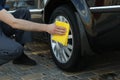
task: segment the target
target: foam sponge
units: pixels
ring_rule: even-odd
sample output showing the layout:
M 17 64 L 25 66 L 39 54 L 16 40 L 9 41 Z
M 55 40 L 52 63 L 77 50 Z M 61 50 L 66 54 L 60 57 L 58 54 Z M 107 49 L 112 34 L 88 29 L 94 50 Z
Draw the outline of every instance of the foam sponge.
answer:
M 56 21 L 55 23 L 58 27 L 62 27 L 66 28 L 66 33 L 63 35 L 52 35 L 52 40 L 56 41 L 57 42 L 58 42 L 64 46 L 67 46 L 68 44 L 68 37 L 70 29 L 70 25 L 67 23 L 59 21 Z

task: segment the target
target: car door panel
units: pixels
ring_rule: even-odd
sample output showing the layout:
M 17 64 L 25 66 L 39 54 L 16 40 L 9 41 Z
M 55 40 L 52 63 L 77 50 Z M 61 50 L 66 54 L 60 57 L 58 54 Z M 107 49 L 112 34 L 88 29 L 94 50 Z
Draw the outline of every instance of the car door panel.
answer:
M 94 38 L 90 41 L 92 42 L 91 44 L 96 47 L 97 46 L 99 48 L 115 48 L 120 45 L 120 35 L 119 37 L 120 31 L 120 27 L 119 29 L 120 23 L 120 0 L 86 0 L 90 8 L 91 12 L 93 16 L 93 17 L 94 24 L 92 30 L 94 31 L 95 35 L 90 37 Z

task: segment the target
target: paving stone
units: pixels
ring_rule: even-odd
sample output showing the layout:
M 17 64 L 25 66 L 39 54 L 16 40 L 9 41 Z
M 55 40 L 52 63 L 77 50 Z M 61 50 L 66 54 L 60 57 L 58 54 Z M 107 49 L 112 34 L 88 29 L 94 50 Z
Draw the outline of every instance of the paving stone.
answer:
M 91 78 L 87 78 L 90 80 L 99 80 L 99 76 L 95 76 Z
M 23 76 L 22 77 L 21 79 L 24 80 L 33 80 L 42 79 L 43 77 L 44 76 L 40 73 L 33 73 L 35 74 L 31 74 Z
M 43 80 L 62 80 L 56 77 L 44 77 Z
M 83 78 L 85 79 L 78 79 L 81 80 L 91 80 L 87 78 Z
M 92 72 L 88 72 L 84 73 L 81 73 L 77 75 L 76 76 L 81 79 L 86 78 L 90 78 L 96 76 L 96 74 Z
M 0 76 L 0 80 L 12 80 L 14 79 L 10 76 L 6 76 L 8 75 L 1 77 Z
M 70 80 L 81 80 L 77 77 L 75 76 L 66 77 Z
M 116 76 L 113 77 L 117 80 L 120 80 L 120 71 L 115 72 L 114 73 Z
M 119 71 L 120 71 L 120 65 L 115 65 L 117 66 L 113 66 L 105 67 L 101 69 L 101 68 L 98 70 L 94 70 L 94 73 L 101 75 L 102 74 L 109 73 L 113 73 Z
M 117 80 L 115 79 L 116 75 L 113 73 L 109 74 L 106 74 L 100 75 L 99 80 Z
M 79 72 L 63 72 L 62 71 L 63 75 L 70 77 L 68 76 L 78 75 L 81 73 Z
M 44 77 L 43 80 L 69 80 L 69 78 L 60 73 L 58 76 L 58 74 L 54 75 L 51 75 L 51 74 Z

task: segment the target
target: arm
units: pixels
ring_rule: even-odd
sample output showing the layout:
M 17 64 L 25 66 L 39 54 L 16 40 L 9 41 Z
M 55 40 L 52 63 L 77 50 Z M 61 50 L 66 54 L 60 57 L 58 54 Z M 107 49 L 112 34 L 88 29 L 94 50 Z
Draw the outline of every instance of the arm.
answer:
M 13 28 L 22 30 L 31 31 L 35 31 L 42 32 L 40 31 L 48 32 L 50 34 L 57 34 L 61 35 L 65 34 L 65 29 L 61 27 L 58 27 L 54 24 L 42 24 L 29 21 L 21 19 L 18 19 L 13 16 L 4 9 L 0 11 L 0 21 L 2 21 L 7 24 L 11 26 Z

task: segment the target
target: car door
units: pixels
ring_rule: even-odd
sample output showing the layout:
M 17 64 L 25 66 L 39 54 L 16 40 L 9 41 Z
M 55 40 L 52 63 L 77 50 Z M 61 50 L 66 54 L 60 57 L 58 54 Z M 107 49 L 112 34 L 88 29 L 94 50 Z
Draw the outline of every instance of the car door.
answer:
M 90 7 L 91 12 L 92 12 L 94 24 L 92 28 L 94 33 L 93 34 L 95 35 L 89 35 L 92 37 L 91 44 L 95 47 L 97 46 L 98 49 L 103 49 L 107 50 L 106 48 L 108 48 L 108 50 L 113 49 L 115 48 L 116 50 L 117 48 L 120 44 L 120 35 L 119 37 L 120 31 L 120 0 L 87 0 L 87 2 Z

